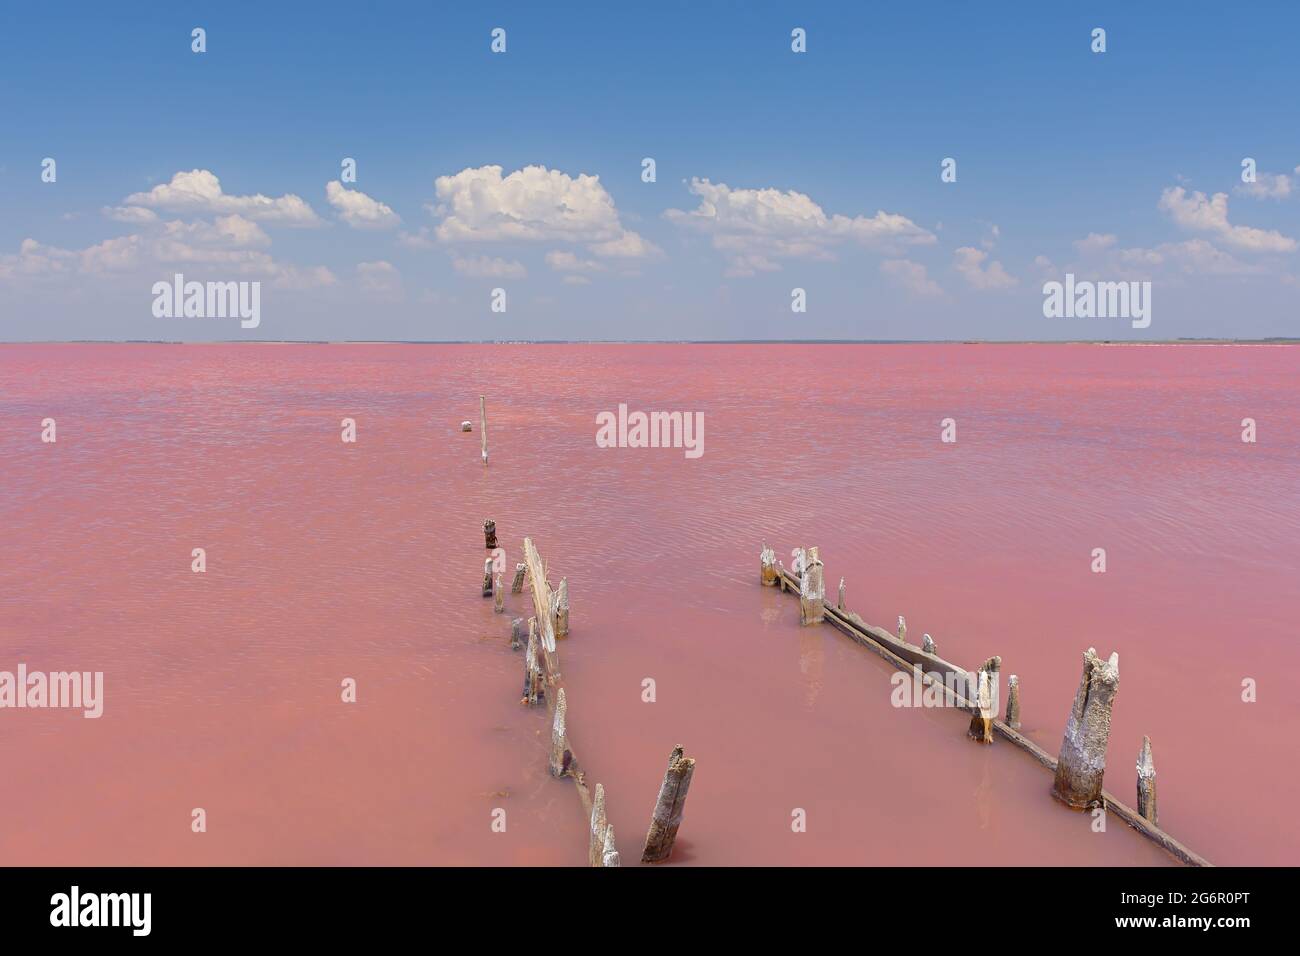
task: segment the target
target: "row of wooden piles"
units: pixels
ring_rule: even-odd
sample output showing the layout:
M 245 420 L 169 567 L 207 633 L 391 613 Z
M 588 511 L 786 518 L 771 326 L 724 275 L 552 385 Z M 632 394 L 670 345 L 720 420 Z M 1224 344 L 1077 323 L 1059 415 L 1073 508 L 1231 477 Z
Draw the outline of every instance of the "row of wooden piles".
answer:
M 517 564 L 510 590 L 513 595 L 528 591 L 534 611 L 525 624 L 522 617 L 511 620 L 511 649 L 524 651 L 524 679 L 521 703 L 529 707 L 546 706 L 550 720 L 550 772 L 554 777 L 572 779 L 590 826 L 588 861 L 592 867 L 614 867 L 622 865 L 613 828 L 607 819 L 605 787 L 597 782 L 592 790 L 575 755 L 568 731 L 568 696 L 560 668 L 557 641 L 569 635 L 569 598 L 566 578 L 555 589 L 550 586 L 546 566 L 531 538 L 525 537 L 523 544 L 525 561 Z M 683 815 L 685 802 L 693 776 L 695 759 L 685 756 L 681 746 L 673 748 L 641 853 L 641 863 L 662 863 L 670 858 Z M 504 591 L 501 573 L 494 573 L 491 557 L 484 566 L 483 597 L 495 597 L 494 610 L 504 614 Z M 496 524 L 489 519 L 483 523 L 487 550 L 497 549 Z
M 1068 719 L 1059 755 L 1055 758 L 1019 732 L 1021 724 L 1020 680 L 1016 674 L 1009 677 L 1005 717 L 997 719 L 997 690 L 1001 667 L 1001 656 L 990 657 L 973 673 L 940 657 L 933 639 L 926 633 L 920 646 L 906 642 L 906 619 L 899 614 L 896 635 L 868 623 L 845 607 L 845 581 L 840 578 L 837 605 L 827 607 L 824 568 L 817 547 L 795 548 L 789 571 L 777 559 L 774 551 L 764 543 L 760 557 L 760 583 L 799 594 L 802 625 L 812 625 L 827 621 L 904 671 L 912 671 L 948 703 L 971 714 L 968 735 L 979 743 L 992 744 L 995 733 L 1027 752 L 1054 773 L 1052 796 L 1075 810 L 1099 809 L 1112 813 L 1188 865 L 1206 866 L 1210 863 L 1158 828 L 1155 771 L 1149 737 L 1145 737 L 1137 760 L 1136 811 L 1102 789 L 1112 710 L 1119 684 L 1119 653 L 1103 661 L 1092 647 L 1085 651 L 1083 672 Z

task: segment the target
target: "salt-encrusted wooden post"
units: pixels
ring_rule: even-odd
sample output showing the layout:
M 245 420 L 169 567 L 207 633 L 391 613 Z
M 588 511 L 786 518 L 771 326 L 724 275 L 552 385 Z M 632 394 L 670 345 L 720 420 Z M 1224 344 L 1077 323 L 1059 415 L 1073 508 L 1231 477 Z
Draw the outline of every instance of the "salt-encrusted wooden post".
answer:
M 553 776 L 562 777 L 568 774 L 572 760 L 572 753 L 569 747 L 566 728 L 566 697 L 564 688 L 560 688 L 556 701 L 552 725 L 550 771 Z
M 677 745 L 672 752 L 667 770 L 659 794 L 645 842 L 641 863 L 660 863 L 670 856 L 677 833 L 681 823 L 685 802 L 695 767 L 695 760 L 684 756 L 683 748 Z
M 487 431 L 485 397 L 481 395 L 480 398 L 481 422 L 481 454 L 482 460 L 485 464 L 488 462 Z
M 524 563 L 517 563 L 514 579 L 512 583 L 511 592 L 517 594 L 522 592 L 525 573 L 528 566 Z
M 839 583 L 837 609 L 841 611 L 845 610 L 845 580 L 842 576 Z
M 1158 826 L 1156 776 L 1149 736 L 1144 736 L 1142 749 L 1137 760 L 1137 809 L 1139 814 L 1154 826 Z
M 621 859 L 616 847 L 614 829 L 612 825 L 607 825 L 605 831 L 605 837 L 602 855 L 601 867 L 621 867 Z
M 792 561 L 791 572 L 797 578 L 802 578 L 804 572 L 807 566 L 807 551 L 803 548 L 794 548 L 792 556 Z
M 502 578 L 499 573 L 495 575 L 494 594 L 494 612 L 499 614 L 504 612 L 504 591 L 502 585 Z
M 777 560 L 778 578 L 781 592 L 784 593 L 788 590 L 787 582 L 785 576 L 785 570 L 782 562 Z
M 608 824 L 606 816 L 606 800 L 604 786 L 598 782 L 595 787 L 590 823 L 589 850 L 589 865 L 593 867 L 599 867 L 603 865 L 603 859 L 606 835 Z
M 552 596 L 554 631 L 556 637 L 566 637 L 569 631 L 569 603 L 567 583 L 567 578 L 562 578 L 558 587 Z
M 1089 648 L 1084 656 L 1084 668 L 1062 742 L 1052 794 L 1072 808 L 1084 809 L 1101 801 L 1105 760 L 1105 753 L 1110 730 L 1111 712 L 1119 681 L 1119 653 L 1113 653 L 1107 662 L 1098 658 L 1094 648 Z
M 761 566 L 760 579 L 763 586 L 776 586 L 778 582 L 778 573 L 775 552 L 764 543 L 760 555 Z
M 493 550 L 498 547 L 495 522 L 490 519 L 486 519 L 483 523 L 483 527 L 485 538 L 485 545 L 487 550 Z
M 923 652 L 933 655 L 937 654 L 936 646 L 931 636 L 927 633 L 923 634 L 922 649 Z
M 467 420 L 462 422 L 460 427 L 462 432 L 472 432 L 472 423 Z
M 825 592 L 824 581 L 824 570 L 816 547 L 807 548 L 804 559 L 804 570 L 801 579 L 800 596 L 801 622 L 804 626 L 822 622 L 824 618 Z
M 523 618 L 514 618 L 511 622 L 511 649 L 516 651 L 524 647 L 525 643 L 523 633 Z
M 901 613 L 898 617 L 897 634 L 898 640 L 904 644 L 906 641 L 906 626 L 905 617 Z
M 485 560 L 482 593 L 482 597 L 491 597 L 493 593 L 492 566 L 492 559 L 489 558 Z
M 979 670 L 974 690 L 976 710 L 973 712 L 968 734 L 980 743 L 992 744 L 992 725 L 997 716 L 998 707 L 997 696 L 997 683 L 999 679 L 1001 660 L 999 655 L 986 660 Z
M 546 663 L 545 677 L 552 684 L 558 682 L 560 676 L 555 641 L 554 622 L 552 617 L 550 588 L 547 582 L 546 573 L 540 554 L 530 538 L 526 537 L 524 541 L 525 558 L 533 594 L 534 607 L 541 644 L 541 651 Z
M 997 712 L 992 708 L 991 699 L 990 672 L 982 668 L 978 673 L 978 686 L 975 703 L 976 709 L 972 716 L 968 732 L 969 736 L 978 742 L 988 744 L 992 744 L 992 724 Z
M 545 699 L 544 681 L 540 664 L 540 642 L 538 637 L 535 618 L 530 618 L 525 663 L 525 676 L 523 702 L 530 706 L 534 706 Z
M 1008 684 L 1008 697 L 1005 716 L 1005 721 L 1008 727 L 1014 730 L 1019 730 L 1021 725 L 1021 717 L 1018 675 L 1009 675 Z

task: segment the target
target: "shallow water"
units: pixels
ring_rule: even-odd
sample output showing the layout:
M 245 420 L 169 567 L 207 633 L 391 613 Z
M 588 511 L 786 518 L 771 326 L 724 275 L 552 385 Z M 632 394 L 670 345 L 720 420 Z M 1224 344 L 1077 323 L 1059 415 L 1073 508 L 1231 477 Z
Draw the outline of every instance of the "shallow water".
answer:
M 548 778 L 544 715 L 518 706 L 523 656 L 508 649 L 509 618 L 529 613 L 519 595 L 499 617 L 480 596 L 483 517 L 493 516 L 511 569 L 528 533 L 572 595 L 572 635 L 561 643 L 572 743 L 591 780 L 603 782 L 625 862 L 635 861 L 671 746 L 679 742 L 699 761 L 674 862 L 729 864 L 1169 863 L 1169 858 L 1114 820 L 1103 835 L 1049 798 L 1050 775 L 1010 745 L 974 746 L 954 711 L 892 708 L 889 666 L 829 627 L 799 628 L 797 601 L 758 584 L 759 546 L 819 545 L 831 596 L 843 575 L 850 607 L 888 629 L 903 612 L 913 641 L 932 633 L 942 654 L 971 668 L 993 653 L 1021 680 L 1026 734 L 1055 754 L 1088 645 L 1122 658 L 1106 786 L 1130 802 L 1142 734 L 1153 738 L 1163 827 L 1215 863 L 1300 863 L 1300 831 L 1288 821 L 1300 787 L 1291 754 L 1300 724 L 1291 674 L 1300 658 L 1300 350 L 1287 346 L 807 345 L 13 345 L 0 347 L 0 670 L 103 670 L 104 717 L 54 710 L 0 710 L 0 789 L 0 862 L 16 864 L 583 864 L 587 829 L 571 784 Z M 633 409 L 703 411 L 706 453 L 691 461 L 678 449 L 598 449 L 594 416 L 623 402 Z M 487 394 L 491 464 L 479 462 L 478 394 Z M 1259 443 L 1240 442 L 1242 417 L 1258 421 Z M 40 421 L 57 419 L 58 443 L 41 444 Z M 340 442 L 341 418 L 357 420 L 358 443 Z M 207 573 L 190 572 L 192 548 L 207 549 Z M 940 443 L 940 421 L 957 420 L 957 443 Z M 1091 573 L 1094 547 L 1107 549 L 1107 573 Z M 190 832 L 194 807 L 207 811 L 207 833 Z M 345 677 L 357 680 L 357 703 L 339 699 Z M 1258 702 L 1241 701 L 1245 677 L 1258 681 Z M 807 833 L 791 832 L 794 809 L 806 811 Z M 491 830 L 496 807 L 506 809 L 506 833 Z M 656 702 L 642 702 L 643 679 L 655 680 Z

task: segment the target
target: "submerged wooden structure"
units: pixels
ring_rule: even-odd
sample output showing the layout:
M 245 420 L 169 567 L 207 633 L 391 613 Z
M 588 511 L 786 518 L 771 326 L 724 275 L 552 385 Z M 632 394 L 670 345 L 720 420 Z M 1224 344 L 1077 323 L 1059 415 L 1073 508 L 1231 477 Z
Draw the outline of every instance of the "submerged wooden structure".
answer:
M 1090 647 L 1084 655 L 1084 668 L 1058 758 L 1020 733 L 1020 680 L 1012 675 L 1005 719 L 997 719 L 997 703 L 992 693 L 1002 658 L 991 657 L 974 673 L 939 656 L 928 634 L 922 647 L 907 643 L 905 618 L 899 615 L 897 635 L 865 622 L 861 616 L 841 606 L 830 607 L 816 600 L 819 590 L 824 599 L 823 572 L 817 548 L 795 548 L 794 570 L 787 570 L 775 558 L 775 552 L 764 543 L 760 557 L 760 582 L 800 596 L 801 624 L 808 625 L 824 620 L 902 671 L 917 673 L 925 685 L 934 687 L 948 705 L 971 716 L 969 734 L 980 743 L 992 743 L 995 734 L 1025 752 L 1054 774 L 1052 795 L 1074 809 L 1104 809 L 1191 867 L 1213 865 L 1157 826 L 1154 766 L 1147 737 L 1139 756 L 1137 788 L 1139 811 L 1127 806 L 1102 787 L 1111 708 L 1118 686 L 1118 653 L 1103 662 Z
M 549 770 L 553 777 L 572 779 L 589 826 L 588 863 L 594 867 L 621 867 L 621 856 L 616 847 L 614 830 L 606 815 L 606 791 L 601 783 L 589 788 L 586 773 L 576 757 L 569 733 L 569 698 L 560 669 L 557 640 L 569 634 L 569 600 L 567 579 L 562 579 L 557 589 L 551 589 L 545 564 L 531 538 L 525 537 L 523 547 L 525 561 L 518 565 L 511 593 L 521 593 L 526 587 L 534 612 L 528 620 L 528 636 L 526 646 L 522 639 L 522 617 L 512 620 L 510 644 L 515 651 L 525 646 L 523 694 L 520 702 L 527 706 L 546 706 L 549 719 Z M 652 816 L 641 862 L 661 862 L 669 858 L 679 828 L 695 761 L 684 756 L 680 746 L 674 749 Z M 498 610 L 503 610 L 504 590 L 499 574 L 494 584 Z M 485 597 L 492 579 L 485 574 Z

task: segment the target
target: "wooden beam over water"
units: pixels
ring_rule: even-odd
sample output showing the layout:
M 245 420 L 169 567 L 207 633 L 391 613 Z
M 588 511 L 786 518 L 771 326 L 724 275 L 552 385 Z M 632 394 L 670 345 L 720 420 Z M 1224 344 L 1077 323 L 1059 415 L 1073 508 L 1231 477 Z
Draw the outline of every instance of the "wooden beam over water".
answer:
M 856 613 L 835 608 L 825 608 L 825 619 L 856 642 L 884 659 L 899 670 L 910 671 L 915 667 L 921 670 L 923 682 L 941 687 L 945 700 L 962 713 L 976 713 L 979 709 L 975 703 L 978 690 L 977 676 L 935 654 L 927 653 L 920 648 L 906 643 L 884 629 L 868 624 Z M 1098 799 L 1106 812 L 1112 813 L 1125 823 L 1184 863 L 1192 866 L 1207 867 L 1212 864 L 1103 789 Z M 1058 759 L 1002 720 L 993 719 L 992 732 L 1026 752 L 1045 768 L 1055 774 Z M 800 580 L 782 567 L 778 571 L 782 592 L 788 589 L 798 593 Z

